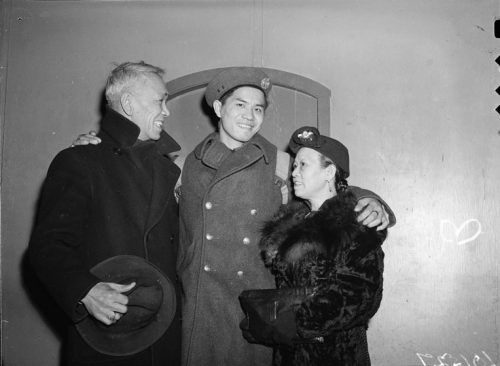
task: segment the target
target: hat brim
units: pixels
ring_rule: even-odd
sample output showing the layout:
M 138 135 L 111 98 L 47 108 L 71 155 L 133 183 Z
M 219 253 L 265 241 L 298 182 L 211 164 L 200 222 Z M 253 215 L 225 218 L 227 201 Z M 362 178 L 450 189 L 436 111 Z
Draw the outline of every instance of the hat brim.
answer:
M 98 352 L 113 356 L 126 356 L 135 354 L 148 348 L 162 336 L 171 324 L 176 312 L 177 302 L 175 288 L 170 280 L 155 266 L 143 258 L 130 255 L 119 255 L 101 262 L 89 271 L 104 282 L 129 283 L 135 278 L 145 278 L 154 279 L 161 287 L 163 293 L 161 306 L 151 322 L 142 328 L 122 333 L 106 332 L 104 325 L 90 315 L 75 325 L 78 332 L 87 343 Z

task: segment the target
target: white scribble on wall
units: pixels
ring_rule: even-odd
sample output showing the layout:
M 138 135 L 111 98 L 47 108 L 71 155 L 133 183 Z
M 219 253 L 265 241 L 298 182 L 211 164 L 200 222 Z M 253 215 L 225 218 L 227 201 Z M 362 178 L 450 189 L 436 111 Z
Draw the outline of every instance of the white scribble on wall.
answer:
M 417 353 L 416 354 L 423 366 L 496 366 L 496 365 L 491 358 L 485 351 L 481 351 L 482 355 L 475 354 L 472 358 L 468 359 L 460 353 L 458 358 L 448 353 L 445 353 L 439 356 L 435 357 L 431 354 L 427 354 Z
M 446 242 L 452 242 L 458 245 L 463 245 L 470 242 L 474 240 L 481 234 L 482 230 L 481 223 L 476 219 L 472 218 L 464 222 L 458 227 L 450 220 L 446 219 L 441 221 L 440 228 L 440 232 L 442 240 Z

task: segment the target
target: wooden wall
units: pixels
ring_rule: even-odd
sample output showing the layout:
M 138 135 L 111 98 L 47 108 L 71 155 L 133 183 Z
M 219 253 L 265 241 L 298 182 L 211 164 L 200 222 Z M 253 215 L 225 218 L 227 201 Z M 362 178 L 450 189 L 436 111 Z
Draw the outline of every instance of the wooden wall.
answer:
M 141 59 L 167 68 L 167 80 L 202 70 L 233 65 L 253 65 L 283 70 L 308 77 L 329 87 L 332 91 L 331 132 L 351 149 L 352 183 L 371 189 L 383 196 L 397 213 L 398 221 L 385 245 L 386 259 L 384 300 L 370 327 L 368 336 L 374 366 L 452 365 L 460 362 L 462 366 L 491 365 L 500 363 L 499 238 L 500 204 L 500 121 L 495 109 L 500 103 L 495 90 L 500 84 L 499 71 L 494 61 L 500 54 L 500 40 L 493 37 L 493 23 L 500 10 L 495 0 L 309 0 L 103 1 L 40 1 L 6 0 L 1 2 L 0 113 L 2 143 L 1 199 L 2 337 L 2 362 L 8 366 L 58 365 L 61 332 L 57 320 L 62 316 L 44 296 L 24 259 L 40 186 L 52 157 L 80 133 L 96 127 L 99 121 L 103 83 L 114 62 Z M 169 123 L 177 123 L 174 114 Z

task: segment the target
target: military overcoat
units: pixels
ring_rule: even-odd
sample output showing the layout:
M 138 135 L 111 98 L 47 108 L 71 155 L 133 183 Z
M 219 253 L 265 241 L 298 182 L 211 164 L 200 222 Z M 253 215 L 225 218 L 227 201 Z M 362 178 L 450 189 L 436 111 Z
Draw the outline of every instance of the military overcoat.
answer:
M 275 177 L 277 148 L 258 134 L 238 150 L 231 151 L 220 142 L 218 134 L 214 133 L 206 138 L 186 159 L 183 169 L 180 201 L 181 235 L 181 244 L 179 260 L 179 270 L 185 295 L 183 311 L 183 365 L 236 365 L 265 365 L 272 361 L 271 349 L 263 346 L 249 344 L 242 336 L 238 325 L 243 316 L 237 297 L 242 290 L 252 288 L 272 288 L 275 283 L 260 259 L 258 246 L 262 224 L 271 217 L 281 205 L 282 199 L 280 184 Z

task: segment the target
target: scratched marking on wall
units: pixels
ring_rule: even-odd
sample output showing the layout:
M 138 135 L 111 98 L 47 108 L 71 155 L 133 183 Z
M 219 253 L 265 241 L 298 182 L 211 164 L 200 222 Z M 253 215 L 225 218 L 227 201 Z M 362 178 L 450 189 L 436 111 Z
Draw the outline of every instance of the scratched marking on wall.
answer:
M 440 227 L 440 232 L 442 240 L 446 242 L 450 242 L 455 243 L 458 245 L 463 245 L 472 241 L 473 241 L 481 234 L 482 230 L 481 223 L 476 219 L 472 218 L 463 222 L 458 228 L 453 221 L 447 219 L 441 220 Z
M 423 366 L 496 366 L 496 365 L 491 358 L 485 351 L 480 351 L 481 355 L 475 354 L 472 358 L 468 358 L 461 354 L 456 357 L 448 353 L 445 353 L 436 357 L 431 354 L 427 354 L 417 353 L 416 354 Z

